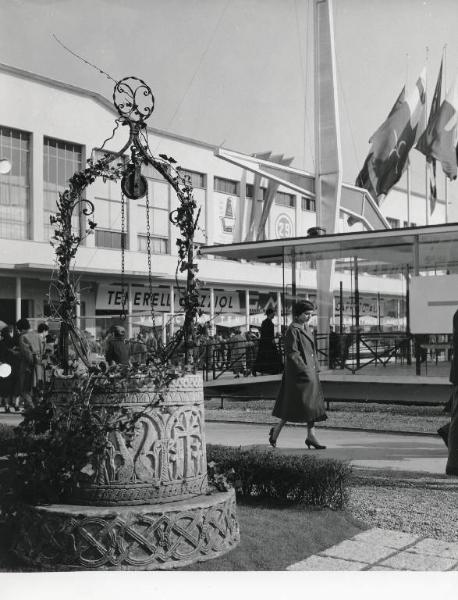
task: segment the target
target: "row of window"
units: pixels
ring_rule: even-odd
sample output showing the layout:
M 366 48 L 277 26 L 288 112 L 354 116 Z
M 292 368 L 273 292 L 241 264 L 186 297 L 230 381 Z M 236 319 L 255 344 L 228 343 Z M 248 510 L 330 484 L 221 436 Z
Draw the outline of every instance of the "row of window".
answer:
M 401 221 L 398 219 L 387 217 L 385 218 L 392 229 L 397 229 L 401 228 Z M 411 227 L 415 227 L 418 225 L 414 222 L 403 221 L 403 223 L 402 227 L 405 228 Z
M 11 173 L 0 178 L 0 237 L 11 239 L 28 239 L 30 226 L 29 200 L 30 196 L 30 134 L 22 131 L 0 126 L 0 157 L 8 159 L 12 166 Z M 45 137 L 43 153 L 43 190 L 44 194 L 43 221 L 46 238 L 51 237 L 53 231 L 48 218 L 55 212 L 57 194 L 65 189 L 71 176 L 83 166 L 83 146 Z M 96 246 L 111 248 L 121 248 L 120 198 L 97 198 L 97 219 L 102 221 L 100 230 L 96 234 Z M 150 200 L 150 215 L 151 231 L 154 236 L 152 243 L 155 253 L 166 253 L 167 249 L 169 204 L 166 183 L 162 189 L 158 184 Z M 206 175 L 198 172 L 181 169 L 181 174 L 201 196 L 201 205 L 205 204 Z M 230 195 L 239 196 L 241 182 L 214 176 L 214 191 Z M 284 192 L 276 192 L 274 202 L 278 205 L 290 208 L 295 208 L 295 195 Z M 301 197 L 301 207 L 303 211 L 316 212 L 315 199 Z M 142 171 L 149 181 L 162 180 L 158 172 L 151 166 L 147 166 Z M 257 186 L 256 200 L 266 200 L 267 187 Z M 255 193 L 254 184 L 246 184 L 246 198 L 253 198 Z M 386 218 L 392 228 L 401 227 L 399 219 Z M 74 215 L 73 220 L 74 231 L 79 231 L 79 215 Z M 139 250 L 143 251 L 143 245 L 146 241 L 146 235 L 139 235 Z M 95 159 L 100 158 L 107 153 L 95 150 Z M 416 225 L 404 221 L 404 227 Z
M 95 234 L 95 243 L 96 247 L 111 249 L 122 249 L 122 238 L 124 235 L 124 248 L 128 250 L 128 242 L 126 233 L 123 234 L 118 231 L 96 229 Z M 168 254 L 168 238 L 152 237 L 151 235 L 150 240 L 150 250 L 152 254 Z M 137 241 L 138 245 L 136 250 L 147 253 L 148 249 L 147 235 L 137 235 Z

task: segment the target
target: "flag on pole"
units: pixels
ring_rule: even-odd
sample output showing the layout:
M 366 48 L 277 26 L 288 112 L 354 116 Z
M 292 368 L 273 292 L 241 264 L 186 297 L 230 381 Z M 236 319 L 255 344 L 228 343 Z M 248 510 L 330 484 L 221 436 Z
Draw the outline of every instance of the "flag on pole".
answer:
M 443 171 L 450 180 L 456 179 L 457 175 L 457 150 L 456 148 L 458 140 L 457 115 L 458 111 L 458 75 L 452 86 L 449 90 L 445 98 L 428 126 L 430 132 L 425 144 L 417 148 L 425 155 L 437 160 L 441 163 Z
M 403 100 L 402 92 L 384 123 L 379 127 L 370 140 L 372 145 L 369 154 L 355 184 L 367 189 L 379 203 L 399 180 L 407 164 L 409 152 L 422 132 L 422 124 L 424 120 L 425 100 L 425 87 L 426 73 L 424 68 L 412 92 Z
M 367 189 L 373 198 L 377 200 L 377 194 L 376 190 L 377 184 L 377 178 L 375 174 L 372 162 L 373 154 L 371 151 L 366 159 L 362 168 L 356 180 L 355 185 L 362 188 Z M 398 109 L 405 100 L 405 85 L 402 89 L 391 110 L 387 117 L 388 120 Z M 369 139 L 369 144 L 371 144 L 383 126 L 383 123 Z
M 430 211 L 432 215 L 435 208 L 437 200 L 436 169 L 436 160 L 431 152 L 435 137 L 435 125 L 441 104 L 442 84 L 443 61 L 442 59 L 431 106 L 427 125 L 425 130 L 417 142 L 416 149 L 425 155 L 429 172 L 429 191 Z

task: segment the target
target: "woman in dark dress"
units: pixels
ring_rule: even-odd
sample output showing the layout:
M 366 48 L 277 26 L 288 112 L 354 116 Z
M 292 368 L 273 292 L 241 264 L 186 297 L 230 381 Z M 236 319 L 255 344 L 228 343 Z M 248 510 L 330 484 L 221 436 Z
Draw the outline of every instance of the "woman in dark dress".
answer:
M 257 372 L 269 374 L 276 374 L 281 373 L 283 369 L 283 365 L 280 353 L 275 342 L 275 333 L 273 321 L 275 313 L 274 309 L 268 308 L 266 311 L 266 318 L 261 325 L 259 345 L 258 353 L 254 367 L 254 374 Z
M 299 423 L 307 423 L 307 436 L 305 442 L 308 448 L 325 449 L 326 447 L 320 444 L 315 436 L 314 427 L 315 422 L 327 419 L 323 394 L 318 375 L 319 368 L 314 341 L 306 326 L 314 310 L 313 304 L 307 300 L 293 303 L 293 321 L 286 332 L 285 341 L 285 368 L 278 396 L 272 414 L 280 419 L 279 423 L 269 431 L 269 442 L 274 448 L 281 430 L 287 421 Z
M 0 379 L 0 396 L 3 400 L 5 412 L 10 412 L 12 405 L 16 410 L 20 410 L 17 401 L 18 389 L 18 364 L 19 358 L 13 335 L 13 329 L 9 326 L 5 326 L 0 333 L 0 363 L 5 363 L 9 364 L 11 368 L 11 372 L 9 376 Z

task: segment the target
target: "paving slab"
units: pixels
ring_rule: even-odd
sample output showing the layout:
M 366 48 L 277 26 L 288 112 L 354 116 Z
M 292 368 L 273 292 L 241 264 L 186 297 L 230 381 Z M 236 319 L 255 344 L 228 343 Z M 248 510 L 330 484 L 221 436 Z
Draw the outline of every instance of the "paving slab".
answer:
M 427 554 L 419 554 L 407 550 L 398 553 L 384 560 L 380 564 L 380 566 L 387 566 L 398 570 L 421 571 L 448 571 L 455 567 L 457 563 L 456 559 L 434 556 Z
M 287 567 L 286 571 L 360 571 L 369 566 L 365 563 L 355 561 L 339 559 L 326 556 L 311 555 L 312 556 L 302 561 L 293 564 Z
M 458 571 L 458 544 L 427 538 L 422 539 L 418 536 L 392 530 L 387 530 L 379 528 L 373 528 L 356 535 L 319 553 L 289 566 L 286 570 L 303 571 L 349 570 L 368 571 Z
M 420 536 L 408 533 L 398 531 L 388 530 L 380 528 L 373 528 L 358 534 L 351 539 L 357 541 L 364 542 L 369 544 L 378 545 L 394 549 L 400 549 L 415 543 L 421 540 Z
M 377 562 L 390 556 L 394 552 L 393 548 L 388 547 L 377 544 L 355 541 L 353 537 L 352 539 L 344 541 L 320 553 L 321 556 L 329 556 L 342 559 L 363 562 L 370 564 Z
M 409 548 L 409 552 L 442 557 L 448 558 L 452 558 L 458 561 L 458 542 L 450 542 L 434 539 L 427 538 L 418 542 Z

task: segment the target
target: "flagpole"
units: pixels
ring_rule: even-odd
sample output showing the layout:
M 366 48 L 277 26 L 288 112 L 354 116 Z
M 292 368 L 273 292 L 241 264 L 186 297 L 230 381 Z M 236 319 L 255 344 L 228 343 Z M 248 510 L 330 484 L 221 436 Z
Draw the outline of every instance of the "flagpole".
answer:
M 410 173 L 410 162 L 407 158 L 406 178 L 407 192 L 407 227 L 411 226 L 410 225 L 410 216 L 411 196 Z M 408 79 L 409 73 L 409 55 L 410 54 L 406 53 L 406 73 L 405 84 L 407 89 L 409 83 Z
M 445 223 L 448 223 L 448 179 L 446 174 L 444 172 L 444 189 L 445 211 Z M 444 67 L 443 72 L 444 90 L 447 91 L 446 82 L 446 52 L 447 44 L 445 44 L 443 50 L 443 63 Z
M 426 212 L 425 217 L 425 224 L 429 226 L 429 177 L 428 164 L 425 160 L 425 208 Z M 425 125 L 425 130 L 427 126 L 427 116 L 428 112 L 427 97 L 427 75 L 428 59 L 429 49 L 427 45 L 426 50 L 426 56 L 425 87 L 425 107 L 424 111 Z
M 407 166 L 406 172 L 407 192 L 407 227 L 409 227 L 411 222 L 410 215 L 411 195 L 411 191 L 410 170 L 410 161 Z

